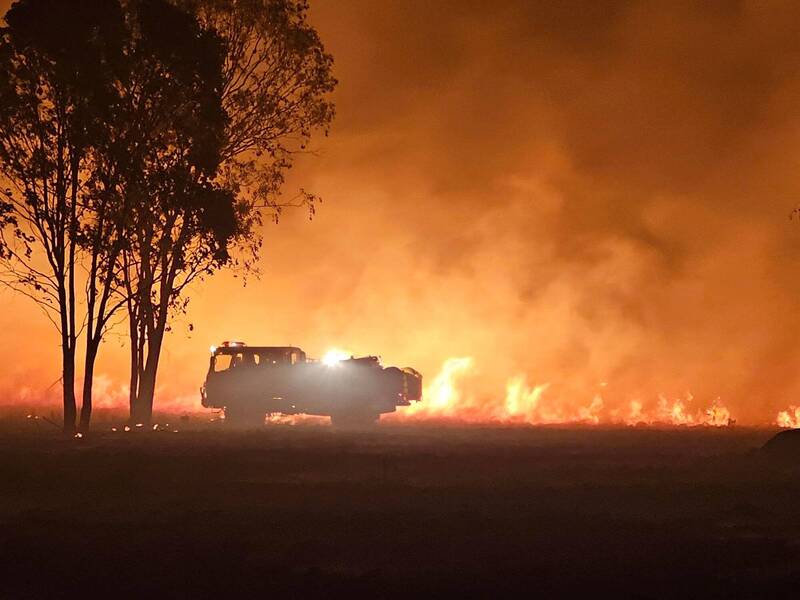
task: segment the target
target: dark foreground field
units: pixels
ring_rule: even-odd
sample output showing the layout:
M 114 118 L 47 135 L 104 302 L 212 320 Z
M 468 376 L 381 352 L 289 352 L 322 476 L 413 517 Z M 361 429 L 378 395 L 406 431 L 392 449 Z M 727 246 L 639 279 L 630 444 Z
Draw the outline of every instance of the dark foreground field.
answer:
M 544 429 L 475 429 L 382 427 L 371 433 L 338 432 L 326 427 L 273 426 L 245 435 L 216 430 L 169 433 L 99 433 L 82 440 L 64 439 L 47 430 L 7 427 L 0 432 L 0 597 L 59 597 L 78 590 L 83 596 L 219 598 L 254 595 L 408 597 L 424 595 L 504 596 L 514 592 L 561 595 L 615 591 L 621 597 L 770 597 L 794 595 L 800 582 L 800 470 L 790 464 L 775 464 L 753 451 L 775 432 L 766 430 Z

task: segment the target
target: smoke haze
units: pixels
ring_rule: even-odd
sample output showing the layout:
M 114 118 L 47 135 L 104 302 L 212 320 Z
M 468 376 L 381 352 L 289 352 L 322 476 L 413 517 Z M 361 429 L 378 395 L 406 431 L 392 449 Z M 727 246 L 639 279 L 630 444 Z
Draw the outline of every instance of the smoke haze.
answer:
M 336 61 L 338 115 L 330 137 L 313 140 L 315 155 L 302 157 L 285 189 L 288 197 L 301 185 L 325 199 L 312 223 L 303 212 L 286 213 L 278 226 L 267 225 L 261 277 L 246 284 L 229 274 L 220 274 L 194 290 L 189 314 L 178 320 L 166 342 L 157 402 L 200 405 L 197 392 L 207 366 L 209 344 L 239 338 L 254 344 L 295 344 L 317 357 L 332 345 L 360 354 L 380 354 L 386 363 L 415 366 L 431 380 L 448 357 L 473 357 L 475 367 L 464 383 L 477 399 L 503 396 L 508 378 L 524 375 L 530 384 L 550 384 L 545 394 L 567 405 L 585 405 L 601 390 L 607 406 L 691 393 L 705 405 L 719 397 L 741 422 L 772 422 L 777 411 L 798 402 L 800 225 L 788 218 L 800 195 L 800 8 L 793 2 L 628 3 L 312 0 L 312 18 Z M 3 291 L 0 318 L 7 358 L 0 379 L 0 403 L 34 403 L 57 397 L 58 357 L 57 335 L 29 301 Z M 124 328 L 102 348 L 98 405 L 125 401 L 126 359 Z

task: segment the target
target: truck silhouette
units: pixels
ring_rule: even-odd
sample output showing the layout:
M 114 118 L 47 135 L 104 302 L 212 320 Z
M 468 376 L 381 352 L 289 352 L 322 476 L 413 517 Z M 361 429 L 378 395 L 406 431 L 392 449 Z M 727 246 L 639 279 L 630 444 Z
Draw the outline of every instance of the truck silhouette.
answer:
M 304 414 L 330 417 L 334 425 L 360 427 L 377 423 L 381 414 L 394 412 L 398 406 L 405 406 L 422 399 L 422 376 L 412 368 L 383 367 L 376 356 L 321 361 L 309 359 L 299 347 L 248 346 L 241 342 L 225 342 L 218 347 L 212 347 L 209 368 L 201 393 L 203 407 L 224 409 L 226 423 L 241 426 L 256 426 L 264 423 L 266 414 Z

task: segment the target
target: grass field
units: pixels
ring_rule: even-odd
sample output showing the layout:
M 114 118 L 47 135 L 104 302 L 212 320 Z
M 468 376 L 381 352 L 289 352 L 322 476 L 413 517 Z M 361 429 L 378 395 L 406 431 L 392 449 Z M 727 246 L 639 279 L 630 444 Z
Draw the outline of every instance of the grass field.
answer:
M 366 433 L 344 432 L 321 426 L 267 426 L 258 432 L 238 433 L 184 423 L 178 432 L 98 432 L 79 440 L 60 437 L 56 431 L 19 422 L 0 427 L 0 597 L 57 597 L 76 591 L 88 596 L 129 597 L 146 595 L 193 598 L 260 595 L 406 597 L 418 595 L 504 596 L 515 593 L 554 595 L 613 592 L 622 597 L 788 597 L 800 580 L 800 467 L 773 463 L 756 450 L 776 431 L 748 429 L 461 428 L 384 426 Z

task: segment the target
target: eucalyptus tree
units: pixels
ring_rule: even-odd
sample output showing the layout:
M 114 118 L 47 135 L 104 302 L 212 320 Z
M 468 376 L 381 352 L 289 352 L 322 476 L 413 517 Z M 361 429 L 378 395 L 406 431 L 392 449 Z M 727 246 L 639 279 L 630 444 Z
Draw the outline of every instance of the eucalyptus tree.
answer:
M 184 144 L 169 144 L 171 151 L 182 147 L 185 153 L 170 154 L 170 161 L 158 155 L 150 163 L 169 167 L 164 171 L 147 167 L 148 181 L 141 184 L 153 200 L 149 210 L 140 210 L 122 261 L 131 338 L 131 403 L 133 419 L 144 422 L 150 419 L 161 347 L 173 313 L 187 309 L 187 286 L 225 266 L 252 269 L 262 243 L 259 228 L 265 216 L 276 220 L 282 209 L 289 204 L 305 204 L 313 214 L 315 197 L 303 191 L 287 202 L 280 197 L 286 174 L 297 154 L 305 151 L 313 133 L 326 133 L 335 113 L 330 95 L 337 83 L 332 73 L 333 61 L 315 29 L 308 22 L 308 3 L 302 0 L 172 0 L 175 6 L 196 16 L 203 33 L 215 35 L 222 45 L 220 71 L 214 92 L 219 94 L 222 119 L 208 106 L 205 115 L 193 115 L 203 124 L 202 131 L 185 131 Z M 204 148 L 200 155 L 209 161 L 186 168 L 198 156 L 191 145 Z
M 110 107 L 115 104 L 114 73 L 121 57 L 124 20 L 119 3 L 114 0 L 99 0 L 94 3 L 44 0 L 18 0 L 5 15 L 6 26 L 0 30 L 0 178 L 3 184 L 5 221 L 0 232 L 2 270 L 0 281 L 35 301 L 60 334 L 64 430 L 73 431 L 76 425 L 75 360 L 77 342 L 83 323 L 79 313 L 79 265 L 81 254 L 81 225 L 87 214 L 81 200 L 90 176 L 91 150 L 104 135 Z
M 308 20 L 308 4 L 297 0 L 17 0 L 6 15 L 7 26 L 0 30 L 0 224 L 0 281 L 36 301 L 60 333 L 65 431 L 76 427 L 76 349 L 81 332 L 86 339 L 80 426 L 88 428 L 92 407 L 92 384 L 99 347 L 118 309 L 126 307 L 131 345 L 131 414 L 138 420 L 150 420 L 161 348 L 171 315 L 186 308 L 188 285 L 224 267 L 252 268 L 262 242 L 258 229 L 266 215 L 275 220 L 287 203 L 280 196 L 286 172 L 317 130 L 326 133 L 335 111 L 329 97 L 335 86 L 331 58 Z M 313 212 L 315 196 L 302 192 L 296 197 Z
M 227 120 L 221 98 L 224 49 L 220 37 L 193 15 L 165 0 L 98 0 L 89 4 L 80 0 L 19 0 L 8 12 L 0 43 L 0 172 L 8 187 L 1 205 L 3 282 L 37 301 L 61 333 L 64 428 L 70 432 L 76 427 L 75 356 L 80 333 L 86 341 L 80 426 L 87 429 L 91 417 L 94 368 L 99 348 L 113 316 L 120 307 L 142 306 L 142 318 L 132 322 L 132 330 L 155 314 L 145 338 L 155 351 L 148 353 L 148 371 L 153 377 L 168 312 L 165 307 L 191 278 L 178 282 L 175 276 L 199 260 L 207 267 L 225 262 L 228 241 L 248 220 L 236 217 L 235 194 L 217 180 Z M 156 284 L 166 292 L 159 298 L 154 293 Z

